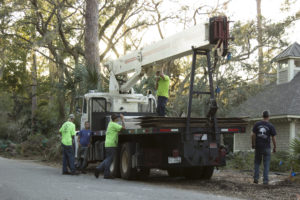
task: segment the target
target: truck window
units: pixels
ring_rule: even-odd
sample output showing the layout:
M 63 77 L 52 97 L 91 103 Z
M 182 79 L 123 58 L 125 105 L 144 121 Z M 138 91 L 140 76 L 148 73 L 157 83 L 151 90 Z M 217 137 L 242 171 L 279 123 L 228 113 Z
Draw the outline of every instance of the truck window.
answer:
M 106 100 L 104 99 L 96 98 L 92 100 L 92 112 L 106 112 Z
M 105 130 L 107 126 L 107 103 L 105 98 L 100 97 L 95 97 L 91 99 L 90 100 L 89 104 L 91 105 L 90 110 L 91 111 L 89 121 L 90 119 L 91 125 L 91 129 L 92 131 L 96 131 Z

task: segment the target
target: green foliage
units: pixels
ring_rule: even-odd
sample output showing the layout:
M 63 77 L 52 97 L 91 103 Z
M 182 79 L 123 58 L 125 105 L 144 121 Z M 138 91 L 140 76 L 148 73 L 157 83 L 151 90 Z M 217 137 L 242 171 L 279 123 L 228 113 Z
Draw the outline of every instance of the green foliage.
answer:
M 295 172 L 300 170 L 300 163 L 295 163 L 295 159 L 292 155 L 287 152 L 283 151 L 279 152 L 273 153 L 271 155 L 270 167 L 270 171 L 277 172 L 289 172 L 292 168 Z M 231 169 L 252 171 L 254 167 L 254 152 L 236 152 L 238 153 L 229 154 L 228 158 L 227 159 L 227 163 L 226 168 Z M 262 162 L 260 169 L 262 170 L 263 168 L 263 164 Z
M 290 145 L 290 146 L 292 150 L 292 156 L 291 154 L 292 159 L 291 160 L 294 165 L 298 166 L 300 166 L 300 142 L 299 138 L 294 138 Z M 298 167 L 298 170 L 294 169 L 297 171 L 300 171 L 300 167 Z
M 227 156 L 227 161 L 226 168 L 240 170 L 253 170 L 254 157 L 254 153 L 252 152 L 236 152 L 238 153 L 229 154 L 228 158 Z
M 292 149 L 294 154 L 296 155 L 300 155 L 300 140 L 298 138 L 294 138 L 293 142 L 292 140 L 290 147 L 291 145 L 291 149 Z
M 156 77 L 153 73 L 152 75 L 148 77 L 144 77 L 140 82 L 140 83 L 134 86 L 134 89 L 136 93 L 140 93 L 144 95 L 147 95 L 147 91 L 151 91 L 153 95 L 157 94 L 154 92 L 156 92 L 155 87 L 156 81 Z
M 51 134 L 52 136 L 48 138 L 41 134 L 37 134 L 35 135 L 30 135 L 27 139 L 27 140 L 16 146 L 16 152 L 21 156 L 27 157 L 31 157 L 33 156 L 39 159 L 51 161 L 57 161 L 61 160 L 61 146 L 60 139 L 58 134 Z

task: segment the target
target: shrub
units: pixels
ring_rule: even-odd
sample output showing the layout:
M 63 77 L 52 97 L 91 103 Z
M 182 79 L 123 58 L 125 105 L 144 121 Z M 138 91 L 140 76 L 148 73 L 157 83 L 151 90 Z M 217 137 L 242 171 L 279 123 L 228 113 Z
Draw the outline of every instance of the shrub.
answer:
M 49 161 L 60 161 L 62 158 L 61 148 L 61 144 L 60 139 L 58 134 L 56 134 L 49 138 L 48 142 L 47 143 L 47 147 L 45 153 L 45 159 Z
M 50 161 L 54 161 L 61 160 L 61 146 L 59 136 L 58 134 L 53 134 L 50 138 L 44 137 L 46 136 L 39 134 L 35 134 L 37 135 L 30 135 L 27 140 L 20 144 L 16 146 L 16 152 L 23 156 L 27 157 L 28 156 L 34 156 L 39 157 L 39 159 Z
M 240 151 L 240 152 L 233 153 L 228 155 L 227 160 L 227 167 L 225 167 L 231 169 L 244 170 L 252 170 L 253 168 L 254 157 L 254 153 L 252 152 L 244 152 Z
M 293 155 L 288 153 L 289 152 L 282 151 L 280 152 L 272 153 L 271 156 L 270 167 L 270 171 L 283 172 L 288 172 L 292 169 L 295 171 L 300 171 L 300 166 Z M 229 169 L 245 170 L 249 170 L 252 171 L 254 167 L 254 156 L 255 158 L 254 152 L 237 152 L 235 153 L 229 154 L 227 157 L 227 164 L 226 168 Z M 260 169 L 262 170 L 263 168 L 263 162 Z
M 26 141 L 25 141 L 20 144 L 19 143 L 20 149 L 20 154 L 23 156 L 44 156 L 45 146 L 44 146 L 42 141 L 46 139 L 45 136 L 44 136 L 40 134 L 35 134 L 37 135 L 29 135 Z

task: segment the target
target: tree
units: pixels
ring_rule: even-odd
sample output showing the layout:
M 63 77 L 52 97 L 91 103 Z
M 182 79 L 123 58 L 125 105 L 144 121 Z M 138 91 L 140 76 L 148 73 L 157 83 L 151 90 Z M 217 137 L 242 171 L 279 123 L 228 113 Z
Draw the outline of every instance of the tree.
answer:
M 259 70 L 258 75 L 258 81 L 261 85 L 264 81 L 264 74 L 263 57 L 263 52 L 262 35 L 262 22 L 261 5 L 261 0 L 256 0 L 257 8 L 257 41 L 259 46 L 258 51 L 258 66 Z
M 98 1 L 96 0 L 86 0 L 85 21 L 86 25 L 85 32 L 85 55 L 87 70 L 89 71 L 97 77 L 96 80 L 97 87 L 100 91 L 101 86 L 99 85 L 100 83 L 100 68 L 99 70 L 100 64 L 99 49 L 98 28 L 99 15 L 98 10 Z M 94 89 L 96 87 L 94 86 L 90 86 L 89 85 L 90 89 Z

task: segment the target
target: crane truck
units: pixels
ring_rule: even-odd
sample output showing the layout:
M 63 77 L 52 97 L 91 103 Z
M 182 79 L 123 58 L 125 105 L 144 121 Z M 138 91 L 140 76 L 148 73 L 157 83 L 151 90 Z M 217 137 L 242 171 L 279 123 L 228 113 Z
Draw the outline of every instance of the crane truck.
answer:
M 233 118 L 217 118 L 216 113 L 218 108 L 215 96 L 215 90 L 213 84 L 213 71 L 210 57 L 212 49 L 216 48 L 216 56 L 227 56 L 229 33 L 229 22 L 225 16 L 217 16 L 209 19 L 208 23 L 201 24 L 145 47 L 106 63 L 110 74 L 109 85 L 109 92 L 101 92 L 91 91 L 83 96 L 81 119 L 81 127 L 84 127 L 84 121 L 90 121 L 91 129 L 95 134 L 91 138 L 91 143 L 89 147 L 88 162 L 98 162 L 104 160 L 105 154 L 105 131 L 112 113 L 122 113 L 125 117 L 126 129 L 119 134 L 118 150 L 110 169 L 112 175 L 126 179 L 133 179 L 148 176 L 151 168 L 156 168 L 167 170 L 170 176 L 183 176 L 194 179 L 210 179 L 213 174 L 214 167 L 224 165 L 226 152 L 220 143 L 220 134 L 245 132 L 246 123 L 243 119 Z M 158 66 L 171 59 L 178 58 L 192 54 L 192 61 L 189 91 L 189 97 L 186 117 L 159 117 L 156 113 L 156 100 L 153 94 L 144 95 L 135 93 L 133 86 L 146 74 L 151 70 L 153 65 Z M 209 83 L 209 91 L 194 91 L 194 83 L 197 56 L 206 56 L 207 62 L 206 66 Z M 194 94 L 201 95 L 209 95 L 209 110 L 205 118 L 191 118 L 192 100 Z M 128 79 L 124 80 L 127 75 L 131 75 Z

